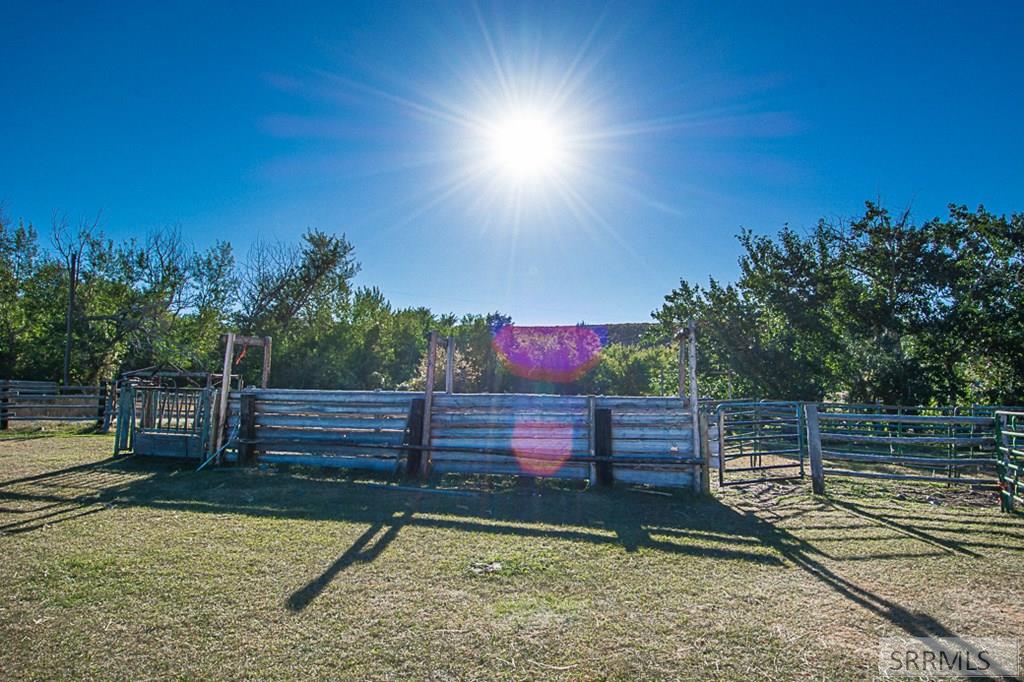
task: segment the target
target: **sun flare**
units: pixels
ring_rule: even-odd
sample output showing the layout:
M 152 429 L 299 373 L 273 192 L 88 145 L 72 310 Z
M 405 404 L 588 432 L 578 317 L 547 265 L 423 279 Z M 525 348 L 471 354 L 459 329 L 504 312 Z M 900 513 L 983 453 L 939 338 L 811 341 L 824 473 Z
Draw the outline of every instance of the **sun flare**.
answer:
M 541 112 L 525 110 L 512 113 L 496 122 L 488 131 L 487 144 L 490 164 L 499 172 L 516 183 L 532 182 L 556 176 L 564 170 L 567 159 L 567 143 L 565 134 L 553 118 Z

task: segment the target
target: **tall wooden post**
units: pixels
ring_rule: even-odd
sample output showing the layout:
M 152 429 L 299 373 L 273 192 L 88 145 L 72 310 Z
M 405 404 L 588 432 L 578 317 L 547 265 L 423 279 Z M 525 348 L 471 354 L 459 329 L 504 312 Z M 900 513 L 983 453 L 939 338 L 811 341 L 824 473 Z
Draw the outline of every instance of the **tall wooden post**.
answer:
M 215 425 L 213 446 L 214 450 L 220 448 L 225 437 L 226 422 L 228 410 L 231 376 L 231 367 L 235 342 L 235 332 L 228 332 L 225 336 L 225 352 L 222 373 L 222 384 L 220 392 L 220 400 L 218 406 L 218 416 Z
M 256 396 L 249 392 L 243 392 L 240 397 L 240 408 L 239 412 L 240 432 L 244 440 L 238 447 L 238 464 L 247 464 L 251 459 L 254 452 L 253 442 L 256 437 Z
M 452 336 L 447 337 L 446 352 L 445 381 L 445 392 L 449 394 L 453 393 L 454 378 L 455 348 L 455 338 Z
M 611 486 L 614 479 L 611 460 L 613 448 L 612 443 L 611 409 L 607 408 L 596 408 L 594 412 L 594 450 L 596 479 L 599 485 L 606 486 Z
M 0 382 L 0 430 L 7 430 L 9 427 L 9 413 L 8 413 L 10 402 L 9 398 L 10 392 L 10 384 L 9 380 L 4 380 Z
M 436 364 L 437 339 L 438 335 L 436 331 L 430 331 L 428 337 L 427 366 L 422 435 L 422 442 L 428 449 L 422 451 L 420 466 L 420 476 L 425 479 L 429 476 L 431 461 L 431 452 L 429 448 L 431 441 L 431 424 L 432 404 Z
M 103 430 L 105 425 L 105 415 L 107 403 L 107 395 L 108 387 L 106 381 L 102 381 L 99 386 L 97 401 L 97 411 L 96 430 Z
M 807 442 L 812 480 L 812 490 L 814 494 L 825 494 L 825 489 L 821 442 L 819 423 L 819 417 L 816 403 L 805 403 L 804 407 L 807 432 Z
M 261 380 L 261 388 L 267 388 L 268 384 L 271 367 L 272 347 L 272 337 L 266 335 L 263 339 L 263 358 Z
M 63 365 L 63 385 L 67 387 L 70 383 L 69 377 L 70 373 L 70 363 L 72 344 L 72 333 L 74 305 L 76 291 L 78 268 L 78 254 L 73 252 L 70 256 L 70 264 L 68 297 L 66 315 L 66 334 Z
M 700 475 L 700 492 L 705 495 L 710 494 L 710 474 L 711 452 L 711 445 L 709 435 L 709 419 L 707 414 L 700 414 L 700 431 L 701 455 L 702 461 Z
M 681 330 L 676 334 L 676 338 L 679 344 L 678 353 L 678 394 L 680 399 L 685 399 L 687 392 L 686 369 L 686 361 L 687 357 L 685 331 Z
M 699 456 L 701 437 L 699 426 L 699 403 L 696 365 L 697 361 L 696 340 L 696 326 L 695 321 L 691 320 L 688 325 L 688 365 L 689 391 L 692 435 L 692 448 L 693 456 Z M 702 483 L 694 476 L 694 488 L 696 492 L 700 492 Z

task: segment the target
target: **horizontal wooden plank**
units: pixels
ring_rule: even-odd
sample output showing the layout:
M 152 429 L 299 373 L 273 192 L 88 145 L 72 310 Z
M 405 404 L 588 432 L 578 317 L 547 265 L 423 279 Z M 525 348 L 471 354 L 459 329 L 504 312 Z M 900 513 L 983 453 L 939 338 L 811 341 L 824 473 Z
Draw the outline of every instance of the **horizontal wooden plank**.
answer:
M 587 397 L 534 394 L 435 394 L 433 399 L 435 408 L 439 410 L 461 409 L 468 410 L 487 410 L 499 408 L 503 410 L 547 410 L 576 411 L 589 409 Z
M 657 487 L 691 487 L 693 480 L 693 473 L 685 471 L 661 471 L 645 469 L 620 467 L 613 467 L 613 478 L 618 482 L 628 484 L 650 485 Z
M 611 396 L 601 395 L 594 398 L 597 407 L 623 411 L 660 409 L 669 410 L 689 410 L 689 400 L 684 398 L 665 396 Z
M 433 426 L 431 432 L 434 437 L 448 439 L 454 438 L 463 439 L 533 439 L 537 438 L 550 439 L 588 439 L 588 429 L 586 425 L 575 426 L 567 425 L 541 425 L 530 423 L 521 425 L 493 427 L 487 429 L 451 427 L 446 426 L 439 428 Z
M 660 440 L 658 441 L 688 439 L 692 437 L 692 427 L 659 428 L 643 427 L 616 427 L 613 422 L 613 443 L 618 440 Z
M 380 432 L 370 431 L 305 429 L 278 427 L 258 427 L 256 433 L 257 438 L 270 439 L 284 439 L 323 442 L 332 442 L 343 443 L 348 442 L 382 444 L 400 444 L 404 434 L 400 432 Z
M 380 405 L 410 404 L 413 398 L 423 397 L 423 393 L 415 392 L 353 391 L 333 391 L 294 389 L 246 389 L 244 394 L 254 396 L 259 402 L 291 402 L 305 404 L 311 404 L 322 403 L 327 404 Z M 242 393 L 233 390 L 230 394 L 230 399 L 235 402 Z
M 353 457 L 293 454 L 260 454 L 255 457 L 257 462 L 266 463 L 349 469 L 388 472 L 395 471 L 400 464 L 396 459 L 377 459 L 365 457 Z
M 588 465 L 578 464 L 569 465 L 548 469 L 543 469 L 536 467 L 523 468 L 513 461 L 509 460 L 491 462 L 487 461 L 450 461 L 434 458 L 431 467 L 433 474 L 462 474 L 509 475 L 576 480 L 584 480 L 589 478 L 589 469 Z
M 303 415 L 299 416 L 287 415 L 269 415 L 256 413 L 255 418 L 256 426 L 274 426 L 289 427 L 335 429 L 384 430 L 392 430 L 405 431 L 406 419 L 352 418 L 327 416 Z
M 613 456 L 626 453 L 691 453 L 693 449 L 692 439 L 660 440 L 613 439 L 612 448 Z
M 662 412 L 642 413 L 624 413 L 612 412 L 611 421 L 613 426 L 636 426 L 669 427 L 681 425 L 690 425 L 692 417 L 688 412 L 666 411 Z
M 257 414 L 308 415 L 341 416 L 361 416 L 376 417 L 384 419 L 406 419 L 408 412 L 409 406 L 399 404 L 391 405 L 355 406 L 333 403 L 288 403 L 266 402 L 257 400 L 256 405 Z
M 476 413 L 454 412 L 443 412 L 433 411 L 431 420 L 432 428 L 443 428 L 448 427 L 485 429 L 495 427 L 506 427 L 522 423 L 563 425 L 576 424 L 587 424 L 586 414 L 582 412 L 555 414 L 541 412 L 525 415 L 513 412 L 486 412 Z
M 589 445 L 586 439 L 527 439 L 445 438 L 433 436 L 430 445 L 435 446 L 469 449 L 496 450 L 520 453 L 524 455 L 549 456 L 564 456 L 589 453 Z

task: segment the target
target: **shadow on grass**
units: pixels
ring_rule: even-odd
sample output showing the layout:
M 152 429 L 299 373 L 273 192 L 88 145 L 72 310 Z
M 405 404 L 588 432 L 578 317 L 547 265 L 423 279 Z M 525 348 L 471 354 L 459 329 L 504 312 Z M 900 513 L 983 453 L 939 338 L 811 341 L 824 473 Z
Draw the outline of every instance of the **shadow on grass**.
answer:
M 936 548 L 970 557 L 981 556 L 962 543 L 945 540 L 855 503 L 810 501 L 805 498 L 784 517 L 771 510 L 750 511 L 714 498 L 640 495 L 621 489 L 582 492 L 542 486 L 526 489 L 519 487 L 453 495 L 450 491 L 297 471 L 262 472 L 254 469 L 233 468 L 197 473 L 168 462 L 129 458 L 113 459 L 0 482 L 0 513 L 18 516 L 0 527 L 0 535 L 13 535 L 93 514 L 113 506 L 150 508 L 202 513 L 229 513 L 268 517 L 364 523 L 368 527 L 338 558 L 285 600 L 285 607 L 295 612 L 304 610 L 330 583 L 352 565 L 374 562 L 407 526 L 456 530 L 462 532 L 556 539 L 616 546 L 627 552 L 653 550 L 671 554 L 782 567 L 790 563 L 849 600 L 915 636 L 952 636 L 943 624 L 926 613 L 914 611 L 852 582 L 827 564 L 844 562 L 780 526 L 780 522 L 837 508 L 871 523 L 860 527 L 869 532 L 879 525 Z M 861 555 L 856 560 L 921 557 L 910 551 Z

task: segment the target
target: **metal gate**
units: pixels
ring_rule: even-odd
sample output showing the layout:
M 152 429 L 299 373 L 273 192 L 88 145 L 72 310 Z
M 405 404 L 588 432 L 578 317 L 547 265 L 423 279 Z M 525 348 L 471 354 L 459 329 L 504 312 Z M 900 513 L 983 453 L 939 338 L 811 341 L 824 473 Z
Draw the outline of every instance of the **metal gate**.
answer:
M 799 479 L 804 476 L 806 451 L 803 413 L 799 402 L 762 402 L 720 403 L 714 414 L 717 426 L 719 483 L 724 486 Z
M 119 394 L 115 455 L 123 452 L 144 455 L 202 459 L 210 448 L 213 388 L 180 388 L 123 386 Z

